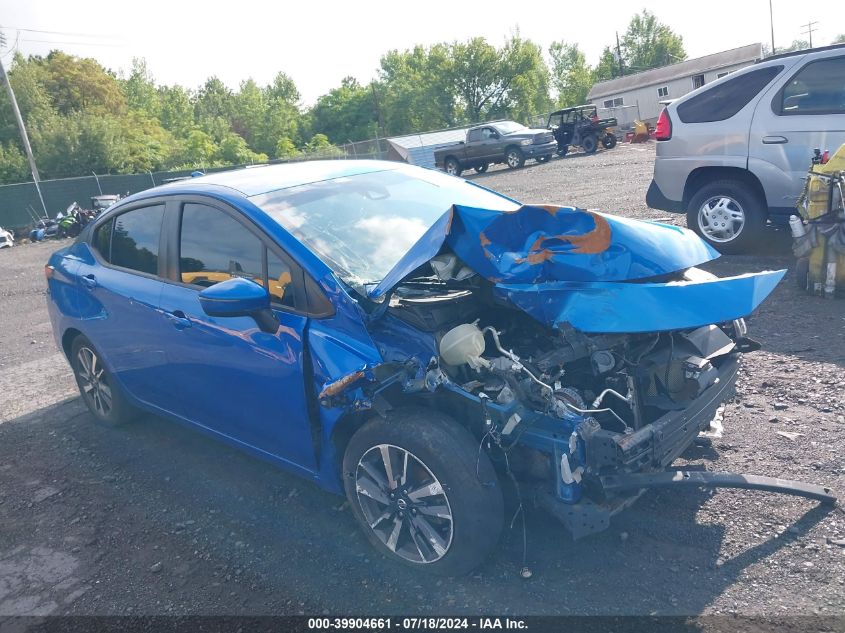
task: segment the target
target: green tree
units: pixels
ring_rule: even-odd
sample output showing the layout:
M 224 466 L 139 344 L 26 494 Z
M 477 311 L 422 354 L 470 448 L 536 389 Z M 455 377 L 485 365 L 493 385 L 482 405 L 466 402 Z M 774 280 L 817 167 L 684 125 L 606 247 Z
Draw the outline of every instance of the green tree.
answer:
M 593 74 L 577 44 L 568 45 L 563 41 L 551 43 L 549 51 L 551 62 L 551 82 L 557 94 L 556 103 L 557 107 L 568 107 L 582 104 L 586 102 L 587 95 L 593 83 Z
M 633 16 L 621 43 L 623 62 L 626 72 L 629 70 L 637 72 L 671 64 L 686 59 L 686 54 L 683 44 L 683 39 L 666 25 L 660 22 L 654 14 L 645 9 L 641 13 Z
M 594 82 L 604 81 L 612 79 L 620 75 L 618 59 L 616 54 L 608 45 L 603 50 L 598 64 L 593 70 L 593 78 Z
M 163 127 L 178 137 L 185 138 L 194 127 L 194 109 L 190 95 L 186 89 L 177 85 L 172 87 L 162 86 L 158 88 L 160 108 L 160 120 Z
M 517 33 L 509 39 L 502 50 L 502 82 L 504 89 L 502 97 L 491 110 L 491 114 L 513 118 L 522 121 L 527 121 L 532 114 L 547 111 L 551 106 L 549 95 L 549 70 L 543 58 L 542 48 L 530 40 L 524 39 Z
M 451 48 L 452 67 L 451 78 L 456 97 L 463 109 L 464 119 L 470 122 L 477 122 L 486 118 L 486 113 L 496 108 L 507 88 L 504 84 L 500 70 L 502 66 L 502 54 L 482 37 L 475 37 L 464 43 L 454 43 Z
M 133 58 L 131 71 L 129 77 L 122 82 L 122 88 L 129 108 L 140 112 L 150 117 L 158 118 L 161 113 L 160 96 L 155 84 L 152 74 L 148 70 L 146 62 L 143 58 Z
M 0 183 L 14 183 L 29 180 L 30 170 L 27 160 L 23 152 L 12 142 L 0 143 Z
M 220 145 L 220 158 L 224 163 L 233 164 L 250 164 L 258 162 L 266 162 L 268 159 L 267 155 L 254 152 L 249 148 L 244 138 L 231 131 L 222 141 Z
M 311 125 L 317 136 L 324 136 L 333 143 L 341 143 L 372 138 L 376 129 L 376 117 L 371 88 L 361 86 L 354 77 L 346 77 L 341 81 L 341 86 L 320 97 L 311 112 Z
M 449 47 L 445 44 L 437 44 L 427 49 L 419 45 L 405 51 L 391 50 L 380 59 L 379 80 L 371 85 L 374 103 L 386 134 L 395 135 L 452 126 L 457 122 L 455 100 L 451 84 L 451 61 Z
M 115 77 L 94 60 L 89 58 L 78 58 L 59 51 L 52 51 L 47 57 L 39 61 L 44 65 L 45 75 L 45 89 L 50 96 L 54 107 L 61 114 L 66 115 L 74 112 L 89 111 L 106 112 L 114 114 L 126 112 L 126 100 Z
M 177 160 L 179 164 L 190 166 L 201 166 L 206 167 L 215 165 L 220 152 L 219 148 L 212 137 L 200 129 L 195 129 L 189 133 L 182 146 L 182 150 Z
M 235 102 L 233 92 L 217 77 L 210 77 L 198 91 L 194 105 L 196 123 L 218 143 L 229 133 L 235 109 Z
M 832 39 L 831 45 L 839 44 L 841 43 L 845 43 L 845 33 L 837 35 L 833 40 Z
M 343 152 L 339 148 L 332 144 L 326 135 L 319 133 L 313 136 L 305 145 L 304 150 L 306 153 L 313 154 L 323 157 L 342 156 Z
M 293 141 L 286 137 L 282 137 L 277 142 L 274 154 L 278 158 L 284 159 L 289 158 L 293 158 L 300 154 L 300 153 Z

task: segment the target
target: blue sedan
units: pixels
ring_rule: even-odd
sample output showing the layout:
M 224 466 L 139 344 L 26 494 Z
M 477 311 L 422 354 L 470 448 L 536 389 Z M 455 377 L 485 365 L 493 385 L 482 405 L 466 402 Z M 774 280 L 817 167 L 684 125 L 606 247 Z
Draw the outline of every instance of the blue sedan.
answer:
M 73 368 L 83 398 L 97 422 L 123 424 L 145 411 L 189 424 L 346 496 L 359 523 L 377 549 L 400 562 L 440 573 L 463 573 L 478 565 L 498 540 L 503 520 L 502 485 L 526 487 L 577 536 L 601 529 L 640 492 L 601 490 L 604 475 L 664 470 L 706 425 L 734 382 L 739 353 L 749 348 L 743 320 L 772 290 L 783 272 L 717 279 L 695 267 L 719 255 L 686 229 L 624 219 L 568 207 L 526 206 L 459 178 L 402 164 L 373 161 L 328 161 L 244 169 L 172 183 L 125 198 L 87 226 L 73 245 L 55 252 L 48 264 L 49 308 L 56 339 Z

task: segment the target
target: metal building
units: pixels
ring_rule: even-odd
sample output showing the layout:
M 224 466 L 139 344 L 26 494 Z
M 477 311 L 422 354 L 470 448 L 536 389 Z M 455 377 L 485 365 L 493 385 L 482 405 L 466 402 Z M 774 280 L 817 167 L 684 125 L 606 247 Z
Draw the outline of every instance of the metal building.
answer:
M 404 161 L 421 167 L 434 168 L 434 152 L 441 147 L 465 140 L 466 131 L 470 126 L 456 128 L 388 138 L 387 140 L 390 146 L 388 152 L 388 159 Z
M 750 65 L 763 58 L 762 44 L 757 43 L 637 73 L 627 75 L 594 84 L 588 95 L 588 101 L 603 109 L 611 116 L 615 116 L 614 109 L 631 111 L 636 107 L 636 117 L 643 121 L 655 122 L 662 108 L 660 101 L 676 99 L 727 74 Z

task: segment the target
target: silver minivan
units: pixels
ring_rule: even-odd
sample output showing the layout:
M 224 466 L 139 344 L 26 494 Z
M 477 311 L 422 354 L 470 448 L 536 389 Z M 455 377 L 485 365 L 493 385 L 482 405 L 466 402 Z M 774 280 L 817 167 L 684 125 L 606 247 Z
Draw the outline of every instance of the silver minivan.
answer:
M 702 87 L 670 103 L 660 114 L 656 127 L 657 148 L 653 179 L 645 199 L 651 208 L 687 214 L 687 225 L 722 252 L 743 252 L 760 240 L 767 222 L 786 223 L 794 210 L 815 149 L 834 151 L 845 142 L 845 44 L 773 56 Z

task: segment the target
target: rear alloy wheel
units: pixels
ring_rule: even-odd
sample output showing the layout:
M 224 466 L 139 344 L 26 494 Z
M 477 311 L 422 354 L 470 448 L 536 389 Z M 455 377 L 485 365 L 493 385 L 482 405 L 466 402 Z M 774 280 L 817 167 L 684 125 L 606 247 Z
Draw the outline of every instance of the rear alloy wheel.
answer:
M 611 149 L 617 145 L 617 139 L 615 135 L 610 133 L 606 133 L 602 139 L 601 143 L 605 149 Z
M 717 181 L 702 187 L 690 201 L 687 214 L 687 225 L 718 250 L 727 253 L 742 253 L 754 246 L 761 237 L 765 227 L 765 217 L 762 211 L 762 204 L 752 190 L 743 183 L 735 181 Z
M 505 157 L 507 166 L 512 169 L 521 168 L 525 162 L 525 157 L 523 152 L 518 147 L 512 147 L 507 149 Z
M 374 418 L 357 431 L 350 441 L 344 456 L 343 468 L 345 491 L 353 512 L 371 543 L 386 556 L 403 564 L 434 573 L 450 575 L 466 573 L 480 564 L 498 540 L 503 520 L 503 502 L 498 480 L 486 453 L 478 451 L 478 441 L 452 419 L 435 410 L 401 409 L 389 412 L 387 418 Z
M 488 170 L 489 164 L 485 163 L 486 164 L 476 166 L 474 169 L 477 173 L 484 173 Z
M 111 425 L 117 425 L 131 420 L 135 414 L 134 410 L 125 399 L 118 386 L 108 372 L 98 353 L 86 337 L 79 335 L 74 339 L 71 354 L 71 363 L 79 390 L 84 402 L 93 416 L 100 422 Z
M 581 146 L 584 152 L 588 154 L 592 154 L 597 150 L 598 142 L 597 137 L 593 135 L 588 135 L 581 140 Z
M 446 160 L 444 165 L 446 173 L 455 176 L 460 176 L 462 172 L 462 169 L 457 159 L 451 157 Z

